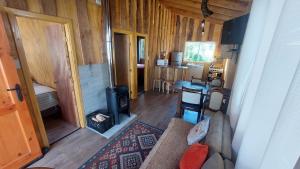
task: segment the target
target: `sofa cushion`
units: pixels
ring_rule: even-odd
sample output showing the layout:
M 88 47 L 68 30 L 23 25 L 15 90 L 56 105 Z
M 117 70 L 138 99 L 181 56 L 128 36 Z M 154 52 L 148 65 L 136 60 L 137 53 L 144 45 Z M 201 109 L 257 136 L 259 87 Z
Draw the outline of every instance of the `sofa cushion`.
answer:
M 209 129 L 206 137 L 205 144 L 208 144 L 209 146 L 209 156 L 210 156 L 217 152 L 217 153 L 221 153 L 222 151 L 223 130 L 223 125 L 224 117 L 223 113 L 219 111 L 212 115 L 211 117 Z
M 182 119 L 177 118 L 173 118 L 169 124 L 168 127 L 158 141 L 144 161 L 141 166 L 140 169 L 172 169 L 179 168 L 179 162 L 184 152 L 188 147 L 186 136 L 187 136 L 189 131 L 193 126 L 193 125 L 183 121 Z
M 220 154 L 219 153 L 215 153 L 206 161 L 201 169 L 224 169 L 224 162 Z
M 188 145 L 191 145 L 197 143 L 204 138 L 205 138 L 206 135 L 209 127 L 209 116 L 208 118 L 207 116 L 203 118 L 205 119 L 201 121 L 194 126 L 189 132 L 187 138 Z
M 234 169 L 234 164 L 229 160 L 225 159 L 224 162 L 224 169 Z
M 208 145 L 198 144 L 193 144 L 186 150 L 182 157 L 180 161 L 180 169 L 197 169 L 201 168 L 201 167 L 205 161 L 208 153 Z
M 224 119 L 223 127 L 222 142 L 222 150 L 221 154 L 223 157 L 223 158 L 231 160 L 232 156 L 232 146 L 231 148 L 232 140 L 231 127 L 230 125 L 229 116 L 226 115 Z

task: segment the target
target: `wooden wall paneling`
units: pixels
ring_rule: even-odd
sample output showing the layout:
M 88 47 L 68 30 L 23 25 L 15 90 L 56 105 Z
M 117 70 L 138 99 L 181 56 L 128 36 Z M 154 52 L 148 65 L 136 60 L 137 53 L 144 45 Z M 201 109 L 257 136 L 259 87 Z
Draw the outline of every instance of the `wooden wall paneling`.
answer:
M 158 10 L 158 0 L 153 0 L 152 3 L 152 10 L 151 17 L 152 15 L 150 32 L 149 47 L 149 67 L 150 71 L 149 72 L 149 78 L 152 79 L 154 78 L 154 69 L 156 56 L 156 52 L 157 42 L 156 43 L 157 35 L 157 28 L 158 22 L 157 20 L 159 15 Z M 149 84 L 151 87 L 153 82 L 151 79 Z
M 169 46 L 170 28 L 171 15 L 169 14 L 171 14 L 170 9 L 169 11 L 166 7 L 167 11 L 166 22 L 166 36 L 165 34 L 166 38 L 165 36 L 166 41 L 165 43 L 165 47 L 167 51 L 168 56 L 171 56 L 169 55 L 171 51 L 170 50 Z
M 144 33 L 144 18 L 143 11 L 144 13 L 143 9 L 144 5 L 144 0 L 136 0 L 137 4 L 136 16 L 137 22 L 136 20 L 137 24 L 136 31 L 140 33 Z
M 209 29 L 208 32 L 208 41 L 212 41 L 213 39 L 215 27 L 215 24 L 211 24 Z
M 144 27 L 143 25 L 144 29 L 144 32 L 142 33 L 147 34 L 148 34 L 149 30 L 150 17 L 150 13 L 151 7 L 150 0 L 145 0 L 143 8 L 144 13 L 143 11 L 144 18 L 145 22 L 144 20 Z
M 210 27 L 210 22 L 205 21 L 207 22 L 205 22 L 204 30 L 204 34 L 202 36 L 202 41 L 207 41 L 210 39 L 208 39 Z
M 85 0 L 76 0 L 77 8 L 79 29 L 80 33 L 80 37 L 82 45 L 83 45 L 82 50 L 84 58 L 83 64 L 90 64 L 94 63 L 94 59 L 95 55 L 94 56 L 93 50 L 92 33 L 89 20 L 93 18 L 89 18 L 88 11 L 88 7 L 87 3 L 89 3 Z
M 26 0 L 27 2 L 28 10 L 32 12 L 41 13 L 43 13 L 43 9 L 42 4 L 40 0 Z
M 180 35 L 180 49 L 178 50 L 183 51 L 184 51 L 184 47 L 186 40 L 187 25 L 188 23 L 187 24 L 188 19 L 187 17 L 183 17 L 182 23 L 182 27 Z
M 160 20 L 161 14 L 160 10 L 161 12 L 159 1 L 157 0 L 156 3 L 157 7 L 156 8 L 156 14 L 155 25 L 156 23 L 155 28 L 154 35 L 155 35 L 153 43 L 155 43 L 154 47 L 154 51 L 155 52 L 154 54 L 155 56 L 153 60 L 154 64 L 155 62 L 155 58 L 159 58 L 160 53 L 158 52 L 160 49 L 159 43 L 158 39 L 160 38 Z
M 134 19 L 135 15 L 136 15 L 132 9 L 134 9 L 136 4 L 135 5 L 135 0 L 130 0 L 128 1 L 129 3 L 129 8 L 128 6 L 129 14 L 129 29 L 130 31 L 134 31 L 135 30 L 134 23 L 135 22 Z
M 175 51 L 180 51 L 179 47 L 180 41 L 180 35 L 181 21 L 181 17 L 180 15 L 176 15 L 176 26 L 175 24 L 176 28 L 174 42 L 175 44 L 174 49 L 175 47 Z
M 85 48 L 84 44 L 81 42 L 79 25 L 78 20 L 78 14 L 76 2 L 75 0 L 57 0 L 56 3 L 57 16 L 67 18 L 72 20 L 73 24 L 72 23 L 75 37 L 76 53 L 78 64 L 85 64 L 85 57 L 83 53 L 83 48 Z
M 112 13 L 114 14 L 113 17 L 112 21 L 113 20 L 116 22 L 112 22 L 114 23 L 113 27 L 115 28 L 119 28 L 120 30 L 121 26 L 120 20 L 121 22 L 120 13 L 120 1 L 122 0 L 112 0 L 114 3 L 113 2 L 114 6 L 114 10 L 113 8 Z
M 152 82 L 153 83 L 151 79 L 153 79 L 152 75 L 153 71 L 153 64 L 152 59 L 154 54 L 153 49 L 154 44 L 153 41 L 154 36 L 155 22 L 155 4 L 156 4 L 155 0 L 150 0 L 152 1 L 149 1 L 151 5 L 150 4 L 151 8 L 150 13 L 149 27 L 148 38 L 149 36 L 148 43 L 148 57 L 147 61 L 148 65 L 148 85 L 151 86 L 152 86 Z
M 66 44 L 66 40 L 64 26 L 60 24 L 52 24 L 47 27 L 46 32 L 47 38 L 46 38 L 50 48 L 50 52 L 52 56 L 52 60 L 53 64 L 56 83 L 56 88 L 60 107 L 62 112 L 63 119 L 76 126 L 79 126 L 78 119 L 78 115 L 74 91 L 74 87 L 69 59 L 68 58 L 68 52 Z
M 158 11 L 159 15 L 158 22 L 158 31 L 157 29 L 158 33 L 158 36 L 156 40 L 157 42 L 157 50 L 156 52 L 159 58 L 160 58 L 161 47 L 161 43 L 162 37 L 161 39 L 162 35 L 162 27 L 161 29 L 162 25 L 162 20 L 163 16 L 162 12 L 162 8 L 161 4 L 159 4 L 159 8 Z
M 18 9 L 25 10 L 29 9 L 28 8 L 27 4 L 25 0 L 6 0 L 7 4 L 7 7 Z
M 130 2 L 129 1 L 131 0 L 125 0 L 125 5 L 126 9 L 124 13 L 125 13 L 126 17 L 126 22 L 125 25 L 126 23 L 126 28 L 129 30 L 131 30 L 130 19 Z
M 194 20 L 193 18 L 189 18 L 189 21 L 187 35 L 187 41 L 192 41 L 192 39 L 195 27 Z
M 129 7 L 128 6 L 128 0 L 121 0 L 120 3 L 120 28 L 125 30 L 129 30 L 129 16 L 128 16 L 129 14 L 127 12 Z
M 170 35 L 171 37 L 170 32 L 171 17 L 171 13 L 168 9 L 167 13 L 166 26 L 166 38 L 165 47 L 167 50 L 168 56 L 170 53 Z
M 193 40 L 196 41 L 201 41 L 202 37 L 202 28 L 201 24 L 202 20 L 198 19 L 196 20 L 196 24 L 194 28 L 194 35 Z
M 43 13 L 47 15 L 57 16 L 57 13 L 56 0 L 39 0 L 41 1 L 42 9 Z
M 223 25 L 220 25 L 216 24 L 214 28 L 214 32 L 212 40 L 215 42 L 216 42 L 216 50 L 215 55 L 216 57 L 220 57 L 221 55 L 221 43 L 222 31 Z
M 172 40 L 171 42 L 172 34 L 172 22 L 173 24 L 172 20 L 173 22 L 172 13 L 169 9 L 169 14 L 168 29 L 168 38 L 167 36 L 168 42 L 167 46 L 169 50 L 169 52 L 173 52 L 171 50 L 171 46 Z
M 87 6 L 88 17 L 90 25 L 91 32 L 92 52 L 92 56 L 90 62 L 90 63 L 95 64 L 103 63 L 104 62 L 104 58 L 102 50 L 104 50 L 103 39 L 104 39 L 103 34 L 103 29 L 104 27 L 102 17 L 102 8 L 98 5 L 95 3 L 90 2 L 92 1 L 88 1 Z
M 7 6 L 6 0 L 0 0 L 0 5 L 5 6 Z
M 52 62 L 52 57 L 50 49 L 47 47 L 49 46 L 46 37 L 46 33 L 45 31 L 49 25 L 49 23 L 27 18 L 21 17 L 17 17 L 17 21 L 19 28 L 23 46 L 25 52 L 27 64 L 28 64 L 31 76 L 37 83 L 51 87 L 55 89 L 56 87 L 55 80 L 53 72 L 54 72 L 54 68 Z
M 161 43 L 160 47 L 160 51 L 163 51 L 168 52 L 166 51 L 165 50 L 165 39 L 166 41 L 165 37 L 166 27 L 165 29 L 166 19 L 166 10 L 163 5 L 162 9 L 162 13 L 161 28 L 161 37 L 160 41 Z

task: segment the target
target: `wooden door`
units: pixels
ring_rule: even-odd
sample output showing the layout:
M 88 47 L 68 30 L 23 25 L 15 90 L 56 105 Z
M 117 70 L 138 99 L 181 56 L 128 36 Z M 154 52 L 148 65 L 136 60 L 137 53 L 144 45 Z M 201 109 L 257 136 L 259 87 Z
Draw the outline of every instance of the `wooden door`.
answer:
M 130 83 L 129 72 L 129 64 L 130 50 L 130 43 L 128 35 L 124 34 L 115 33 L 114 36 L 114 48 L 115 58 L 114 56 L 115 62 L 114 60 L 115 65 L 116 85 L 127 85 L 128 87 L 130 86 L 129 81 Z
M 20 82 L 18 78 L 16 67 L 16 63 L 11 55 L 11 51 L 7 35 L 6 34 L 2 17 L 0 16 L 0 168 L 19 168 L 39 157 L 41 154 L 40 147 L 36 136 L 31 118 L 28 109 L 27 105 L 24 98 L 22 98 L 22 90 L 13 90 Z M 13 89 L 9 92 L 8 89 Z

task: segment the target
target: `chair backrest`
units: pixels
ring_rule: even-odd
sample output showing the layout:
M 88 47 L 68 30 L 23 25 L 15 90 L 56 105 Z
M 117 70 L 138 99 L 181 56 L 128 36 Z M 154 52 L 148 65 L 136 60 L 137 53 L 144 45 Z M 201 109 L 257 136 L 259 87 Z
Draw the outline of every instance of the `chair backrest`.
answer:
M 211 110 L 215 111 L 219 111 L 222 105 L 223 101 L 223 96 L 224 96 L 222 92 L 220 91 L 222 90 L 216 89 L 215 89 L 211 91 L 209 101 L 208 108 Z
M 201 105 L 202 95 L 202 90 L 196 90 L 185 88 L 183 86 L 182 92 L 182 96 L 181 98 L 182 102 L 192 104 L 196 104 Z
M 216 87 L 222 87 L 222 80 L 220 79 L 213 79 L 211 82 L 211 86 Z
M 199 84 L 205 86 L 206 86 L 206 82 L 204 80 L 203 82 L 201 78 L 199 78 L 192 76 L 191 83 Z

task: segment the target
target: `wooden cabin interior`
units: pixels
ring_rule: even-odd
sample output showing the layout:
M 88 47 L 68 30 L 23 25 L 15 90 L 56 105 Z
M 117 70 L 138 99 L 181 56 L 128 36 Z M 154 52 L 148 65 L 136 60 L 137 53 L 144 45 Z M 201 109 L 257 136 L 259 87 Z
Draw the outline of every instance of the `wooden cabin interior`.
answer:
M 296 0 L 88 0 L 0 0 L 0 169 L 34 168 L 53 169 L 77 168 L 84 169 L 176 169 L 296 169 L 300 168 L 300 103 L 299 87 L 300 81 L 300 24 L 295 20 L 299 15 L 300 3 Z

